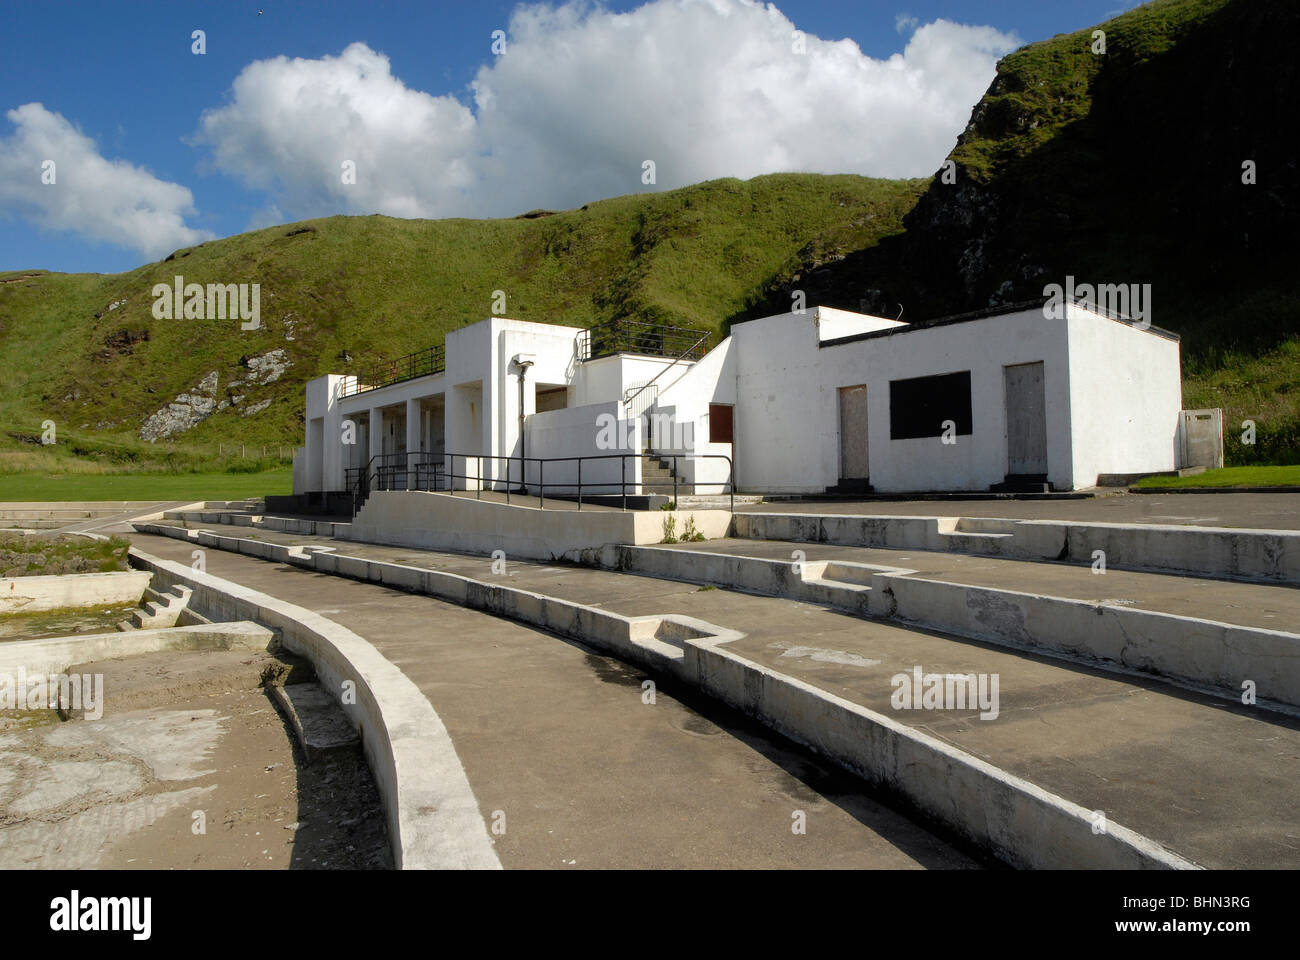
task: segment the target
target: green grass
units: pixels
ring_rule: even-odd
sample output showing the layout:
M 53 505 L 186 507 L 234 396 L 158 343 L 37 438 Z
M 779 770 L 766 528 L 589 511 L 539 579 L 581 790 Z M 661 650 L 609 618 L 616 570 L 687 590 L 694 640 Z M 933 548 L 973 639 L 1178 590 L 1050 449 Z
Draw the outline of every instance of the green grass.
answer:
M 128 570 L 127 554 L 130 544 L 123 538 L 95 539 L 76 536 L 48 536 L 17 534 L 0 534 L 0 570 L 8 577 L 55 575 L 70 573 L 115 572 Z
M 490 316 L 494 290 L 506 293 L 505 315 L 515 319 L 580 326 L 634 316 L 717 330 L 756 290 L 808 249 L 830 260 L 901 230 L 901 219 L 924 187 L 924 181 L 890 181 L 847 175 L 778 174 L 746 180 L 722 179 L 675 190 L 624 196 L 533 219 L 405 220 L 382 216 L 339 216 L 264 229 L 179 250 L 168 259 L 117 275 L 55 274 L 30 269 L 0 275 L 0 473 L 58 473 L 91 466 L 100 472 L 223 470 L 244 466 L 217 458 L 217 444 L 246 444 L 249 450 L 303 443 L 303 383 L 325 373 L 359 373 L 379 361 L 443 342 L 446 332 Z M 170 283 L 176 274 L 189 283 L 261 283 L 261 330 L 241 332 L 238 321 L 160 320 L 152 315 L 154 283 Z M 172 440 L 147 443 L 138 438 L 143 421 L 214 371 L 218 374 L 217 400 L 243 397 Z M 250 383 L 247 360 L 282 349 L 292 365 L 273 383 Z M 57 427 L 57 446 L 41 448 L 42 423 L 49 420 Z M 242 410 L 267 399 L 271 405 L 249 417 Z
M 292 473 L 288 468 L 250 474 L 235 473 L 137 474 L 115 475 L 75 474 L 70 475 L 20 474 L 0 475 L 0 501 L 90 501 L 113 500 L 141 501 L 164 500 L 240 499 L 259 496 L 291 493 Z
M 1183 477 L 1150 477 L 1140 480 L 1136 486 L 1144 488 L 1185 488 L 1208 487 L 1216 488 L 1300 486 L 1300 465 L 1284 466 L 1248 466 L 1209 470 L 1201 474 Z M 1300 500 L 1296 505 L 1300 509 Z

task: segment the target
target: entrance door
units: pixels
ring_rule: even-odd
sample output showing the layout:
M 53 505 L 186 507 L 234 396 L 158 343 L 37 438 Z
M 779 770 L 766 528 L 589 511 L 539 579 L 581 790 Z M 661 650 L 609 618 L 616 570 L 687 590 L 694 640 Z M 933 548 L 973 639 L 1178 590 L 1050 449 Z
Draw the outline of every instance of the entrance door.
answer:
M 1008 461 L 1007 475 L 1046 475 L 1048 470 L 1045 408 L 1044 366 L 1042 362 L 1004 366 L 1004 372 Z
M 867 389 L 865 384 L 839 388 L 840 462 L 840 488 L 856 486 L 866 487 L 869 476 L 868 450 Z

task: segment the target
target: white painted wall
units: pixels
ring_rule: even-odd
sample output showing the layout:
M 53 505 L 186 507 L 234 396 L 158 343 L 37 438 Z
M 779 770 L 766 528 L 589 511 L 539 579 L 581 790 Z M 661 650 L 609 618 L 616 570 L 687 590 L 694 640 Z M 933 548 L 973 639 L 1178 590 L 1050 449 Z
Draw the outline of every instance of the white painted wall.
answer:
M 721 453 L 733 456 L 739 488 L 759 492 L 820 492 L 839 481 L 839 387 L 867 384 L 870 481 L 878 491 L 985 490 L 1008 473 L 1003 366 L 1040 361 L 1044 364 L 1049 479 L 1060 491 L 1093 485 L 1097 474 L 1172 469 L 1180 396 L 1178 343 L 1071 306 L 1065 319 L 1051 320 L 1038 308 L 927 328 L 822 307 L 737 324 L 731 335 L 699 362 L 670 365 L 670 359 L 621 355 L 580 364 L 575 360 L 578 329 L 494 318 L 450 332 L 446 339 L 446 373 L 336 401 L 337 375 L 307 384 L 307 422 L 321 418 L 324 441 L 309 441 L 295 487 L 318 474 L 329 489 L 341 489 L 344 454 L 337 441 L 342 414 L 363 422 L 380 406 L 408 413 L 406 443 L 423 440 L 424 432 L 410 414 L 421 399 L 446 395 L 443 441 L 449 453 L 520 456 L 518 353 L 535 359 L 524 380 L 523 410 L 528 419 L 528 457 L 584 456 L 608 452 L 596 447 L 596 413 L 616 410 L 626 390 L 660 375 L 656 411 L 682 425 L 681 442 L 659 443 L 660 453 Z M 890 381 L 969 370 L 971 374 L 973 433 L 948 446 L 936 438 L 892 440 L 889 431 Z M 708 404 L 734 404 L 735 445 L 708 443 Z M 723 461 L 683 464 L 680 476 L 709 485 L 699 492 L 719 492 L 727 473 Z M 536 384 L 568 384 L 569 408 L 536 414 Z M 488 464 L 484 475 L 505 479 L 505 464 Z
M 1177 467 L 1177 434 L 1182 404 L 1179 342 L 1102 316 L 1077 305 L 1067 305 L 1069 331 L 1070 401 L 1072 414 L 1073 484 L 1077 489 L 1095 486 L 1098 475 L 1169 471 Z
M 343 378 L 337 375 L 327 375 L 310 380 L 305 386 L 305 444 L 301 454 L 294 460 L 302 459 L 303 466 L 294 470 L 294 494 L 325 490 L 338 491 L 345 489 L 343 472 L 347 453 L 341 442 L 341 415 L 336 400 L 338 385 Z
M 1068 370 L 1065 321 L 1047 321 L 1038 309 L 918 330 L 877 318 L 879 330 L 897 329 L 893 334 L 832 345 L 821 345 L 814 316 L 788 314 L 738 325 L 732 330 L 739 347 L 737 385 L 737 470 L 740 489 L 767 492 L 820 492 L 839 481 L 838 388 L 863 383 L 867 384 L 870 481 L 878 492 L 983 490 L 1004 479 L 1007 469 L 1002 366 L 1017 363 L 1044 361 L 1048 436 L 1049 478 L 1060 490 L 1074 485 L 1070 462 Z M 972 435 L 958 435 L 956 445 L 943 445 L 938 438 L 891 440 L 889 429 L 890 381 L 971 370 Z
M 621 400 L 533 414 L 527 421 L 529 450 L 545 451 L 537 456 L 554 457 L 590 457 L 624 453 L 639 454 L 642 442 L 639 421 L 623 418 Z M 625 463 L 620 459 L 584 462 L 581 470 L 584 493 L 589 492 L 586 485 L 603 483 L 609 486 L 589 491 L 595 493 L 620 493 L 623 478 L 630 484 L 640 484 L 641 460 L 637 457 L 629 457 Z M 575 492 L 578 473 L 577 463 L 547 463 L 544 476 L 548 494 Z M 604 434 L 614 442 L 612 446 L 600 445 L 602 418 L 613 418 L 615 426 Z M 529 485 L 539 481 L 538 464 L 529 464 L 527 474 Z M 572 489 L 551 487 L 551 484 L 576 484 Z M 629 487 L 628 492 L 635 493 L 636 489 Z

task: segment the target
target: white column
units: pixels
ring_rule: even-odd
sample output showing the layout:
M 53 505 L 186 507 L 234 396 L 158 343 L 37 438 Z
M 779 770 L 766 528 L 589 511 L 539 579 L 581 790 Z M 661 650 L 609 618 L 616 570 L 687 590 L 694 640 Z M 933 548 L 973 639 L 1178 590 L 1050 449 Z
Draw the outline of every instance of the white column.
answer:
M 406 404 L 406 441 L 407 463 L 407 489 L 415 489 L 416 466 L 419 459 L 417 455 L 424 449 L 421 427 L 421 407 L 419 399 L 407 399 Z
M 383 453 L 383 409 L 377 407 L 369 409 L 369 458 L 373 458 Z

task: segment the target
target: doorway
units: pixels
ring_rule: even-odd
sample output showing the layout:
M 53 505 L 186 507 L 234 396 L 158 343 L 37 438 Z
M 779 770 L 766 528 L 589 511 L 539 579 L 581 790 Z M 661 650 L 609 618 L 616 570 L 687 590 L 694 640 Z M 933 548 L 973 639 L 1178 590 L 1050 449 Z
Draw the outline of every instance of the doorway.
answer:
M 1006 422 L 1008 461 L 1007 476 L 1040 476 L 1045 478 L 1048 471 L 1045 404 L 1044 363 L 1040 362 L 1004 366 Z
M 840 459 L 838 488 L 842 490 L 865 490 L 869 488 L 868 423 L 867 388 L 865 384 L 838 388 Z

